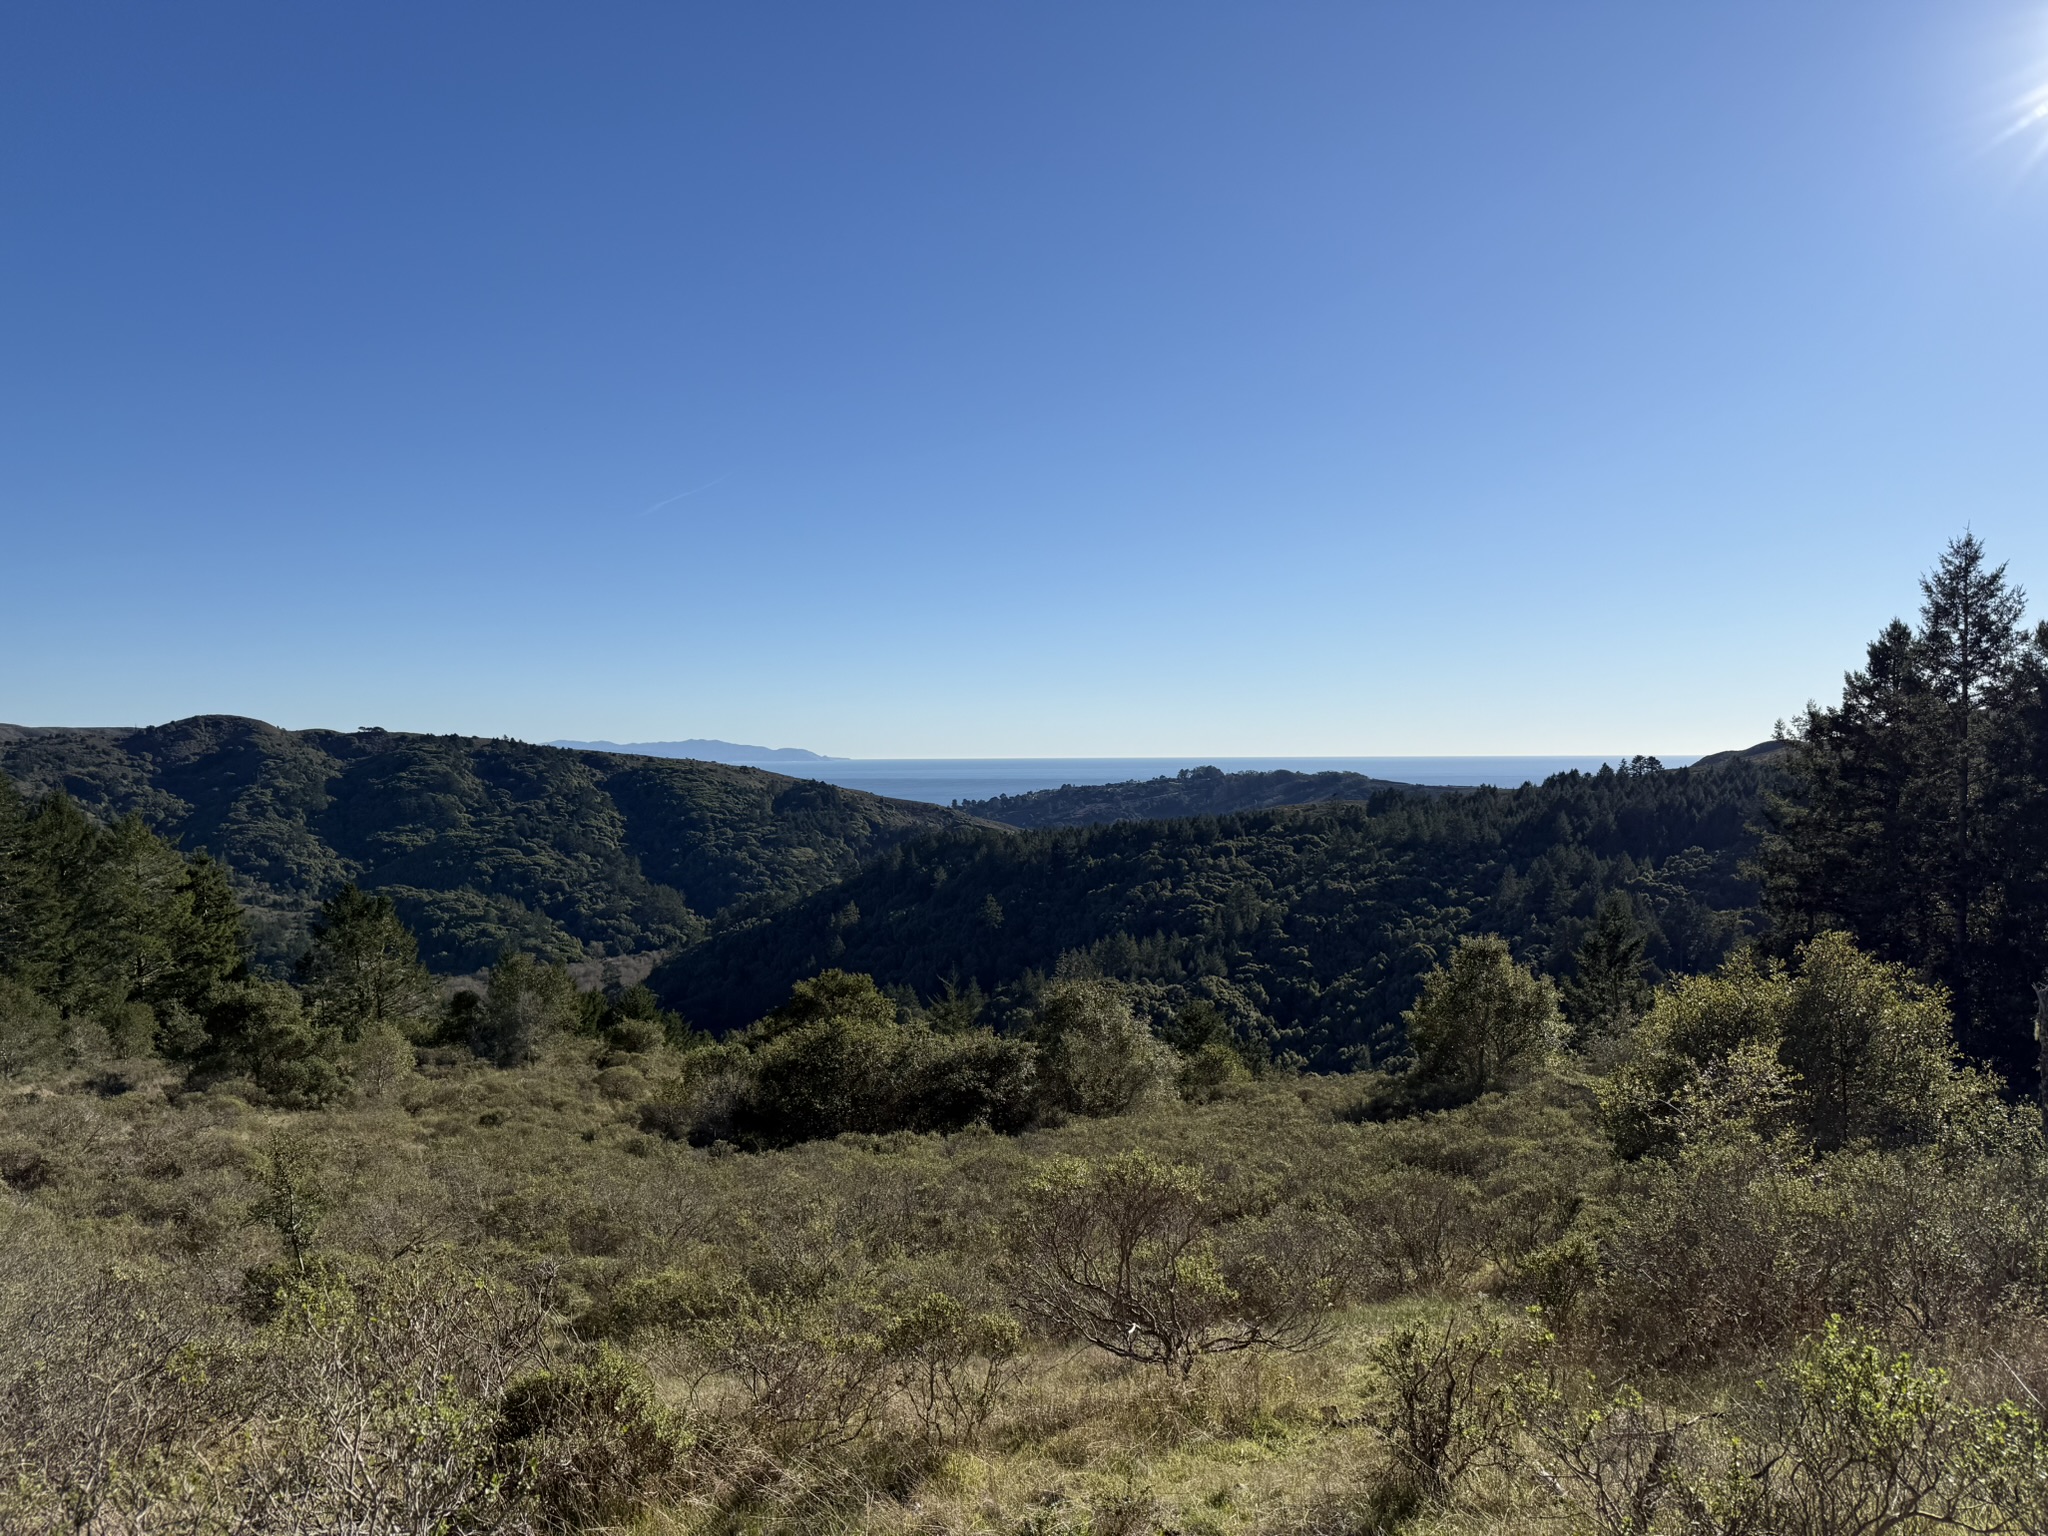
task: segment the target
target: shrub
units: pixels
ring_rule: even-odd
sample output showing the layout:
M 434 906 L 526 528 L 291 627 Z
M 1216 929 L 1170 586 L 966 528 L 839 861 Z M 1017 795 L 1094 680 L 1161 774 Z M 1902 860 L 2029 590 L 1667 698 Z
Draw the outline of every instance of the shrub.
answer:
M 1850 1335 L 1838 1318 L 1830 1320 L 1769 1383 L 1750 1432 L 1735 1442 L 1726 1480 L 1704 1491 L 1703 1506 L 1723 1524 L 1793 1536 L 1871 1536 L 1906 1528 L 2023 1531 L 2040 1512 L 2038 1482 L 2043 1471 L 2041 1423 L 2009 1402 L 1986 1409 L 1963 1400 L 1945 1374 Z
M 1638 1390 L 1625 1386 L 1592 1405 L 1570 1404 L 1556 1391 L 1531 1393 L 1525 1408 L 1524 1428 L 1530 1440 L 1528 1475 L 1555 1495 L 1568 1512 L 1573 1530 L 1591 1536 L 1648 1536 L 1668 1510 L 1681 1520 L 1696 1499 L 1694 1489 L 1706 1437 L 1707 1415 L 1688 1415 L 1646 1402 Z
M 882 1022 L 856 1014 L 821 1018 L 774 1035 L 754 1053 L 749 1077 L 732 1109 L 733 1139 L 755 1145 L 785 1145 L 852 1132 L 952 1131 L 980 1121 L 1002 1130 L 1021 1129 L 1031 1116 L 1034 1080 L 1031 1049 L 1022 1042 L 1001 1040 L 986 1031 L 938 1036 L 919 1023 Z
M 1029 1042 L 998 1037 L 984 1028 L 946 1035 L 921 1030 L 909 1034 L 899 1060 L 900 1088 L 893 1123 L 885 1129 L 950 1132 L 978 1123 L 1005 1134 L 1023 1130 L 1034 1118 L 1037 1096 L 1037 1056 Z
M 1489 1459 L 1504 1460 L 1518 1421 L 1521 1370 L 1548 1341 L 1547 1335 L 1526 1320 L 1452 1317 L 1438 1323 L 1415 1322 L 1399 1328 L 1375 1344 L 1372 1354 L 1375 1383 L 1367 1421 L 1388 1446 L 1400 1477 L 1423 1499 L 1441 1504 L 1471 1470 Z
M 1049 1104 L 1068 1112 L 1094 1116 L 1119 1114 L 1166 1088 L 1174 1068 L 1170 1052 L 1133 1013 L 1125 996 L 1111 983 L 1098 980 L 1061 980 L 1050 985 L 1032 1021 L 1031 1036 L 1039 1046 L 1043 1087 Z
M 1664 1121 L 1676 1152 L 1629 1166 L 1615 1195 L 1583 1229 L 1599 1248 L 1602 1275 L 1591 1305 L 1597 1324 L 1628 1356 L 1665 1366 L 1742 1357 L 1818 1329 L 1836 1311 L 1897 1332 L 1935 1338 L 1977 1326 L 2004 1308 L 2040 1305 L 2048 1224 L 2040 1132 L 2013 1115 L 1974 1116 L 1966 1138 L 1950 1132 L 1934 1145 L 1885 1152 L 1868 1146 L 1816 1156 L 1786 1123 L 1796 1092 L 1774 1048 L 1755 1041 L 1708 1065 L 1682 1087 Z
M 1340 1289 L 1344 1258 L 1322 1229 L 1299 1213 L 1268 1213 L 1259 1217 L 1228 1209 L 1200 1170 L 1132 1151 L 1099 1163 L 1064 1157 L 1053 1162 L 1028 1186 L 1024 1207 L 1012 1224 L 1004 1272 L 1014 1301 L 1055 1336 L 1082 1338 L 1113 1355 L 1187 1374 L 1200 1357 L 1243 1350 L 1304 1347 L 1320 1336 Z
M 735 1041 L 686 1053 L 679 1074 L 642 1111 L 642 1128 L 701 1145 L 723 1140 L 754 1148 L 784 1146 L 851 1133 L 947 1132 L 980 1122 L 1001 1131 L 1021 1130 L 1033 1117 L 1037 1095 L 1032 1046 L 975 1028 L 941 1035 L 919 1018 L 900 1018 L 897 1007 L 865 977 L 827 971 L 794 989 L 790 1002 Z
M 1789 1133 L 1771 1128 L 1790 1092 L 1782 1068 L 1767 1047 L 1740 1048 L 1685 1089 L 1672 1119 L 1678 1138 L 1676 1155 L 1636 1164 L 1593 1226 L 1603 1262 L 1595 1322 L 1625 1355 L 1665 1367 L 1739 1357 L 1817 1326 L 1826 1313 L 1827 1298 L 1817 1280 L 1831 1236 L 1840 1236 L 1833 1192 L 1816 1184 L 1809 1154 Z
M 294 989 L 283 982 L 249 978 L 221 988 L 205 1015 L 208 1040 L 193 1074 L 196 1082 L 246 1077 L 274 1102 L 286 1108 L 310 1108 L 335 1102 L 347 1092 L 347 1078 L 337 1059 L 341 1044 L 338 1034 L 319 1027 Z
M 1021 1345 L 1021 1331 L 1016 1319 L 1000 1311 L 975 1311 L 956 1296 L 928 1288 L 912 1297 L 885 1330 L 884 1346 L 898 1385 L 907 1397 L 925 1440 L 972 1439 L 986 1422 L 1014 1371 Z
M 705 1405 L 712 1418 L 745 1429 L 789 1455 L 842 1445 L 862 1436 L 884 1411 L 894 1382 L 884 1336 L 888 1320 L 872 1294 L 860 1285 L 833 1285 L 815 1290 L 785 1284 L 759 1288 L 742 1280 L 722 1288 L 680 1320 L 675 1340 L 698 1367 L 700 1391 L 708 1384 L 713 1398 Z
M 1881 962 L 1857 949 L 1846 934 L 1826 932 L 1799 949 L 1797 974 L 1785 987 L 1780 1058 L 1798 1078 L 1799 1105 L 1806 1130 L 1824 1151 L 1866 1139 L 1889 1146 L 1929 1142 L 1938 1134 L 1952 1100 L 1966 1085 L 1958 1080 L 1946 995 L 1922 983 L 1906 966 Z
M 873 1018 L 858 1012 L 829 1015 L 781 1031 L 759 1046 L 753 1058 L 751 1086 L 736 1117 L 739 1140 L 762 1145 L 783 1145 L 855 1131 L 884 1132 L 897 1124 L 904 1085 L 900 1073 L 904 1031 L 894 1022 L 893 1009 L 887 1018 Z
M 325 1265 L 287 1279 L 278 1291 L 274 1316 L 259 1336 L 258 1363 L 272 1396 L 259 1431 L 290 1450 L 267 1465 L 261 1457 L 242 1464 L 221 1494 L 238 1518 L 222 1522 L 228 1529 L 438 1530 L 479 1528 L 500 1512 L 493 1405 L 508 1381 L 536 1352 L 543 1323 L 538 1297 L 495 1282 L 440 1254 L 428 1253 L 387 1267 L 357 1263 L 349 1274 Z
M 814 1210 L 759 1235 L 760 1245 L 740 1271 L 669 1270 L 633 1278 L 585 1316 L 578 1328 L 586 1337 L 622 1342 L 654 1334 L 683 1363 L 707 1420 L 750 1433 L 785 1454 L 812 1453 L 857 1439 L 881 1418 L 900 1391 L 926 1439 L 974 1433 L 1014 1369 L 1020 1330 L 1007 1314 L 976 1308 L 956 1294 L 932 1284 L 885 1285 L 886 1273 L 867 1257 L 865 1241 Z
M 1845 935 L 1829 932 L 1800 947 L 1792 970 L 1760 966 L 1746 954 L 1734 957 L 1714 976 L 1683 978 L 1659 996 L 1631 1042 L 1630 1059 L 1617 1070 L 1605 1093 L 1604 1110 L 1618 1152 L 1631 1157 L 1671 1145 L 1678 1131 L 1673 1115 L 1683 1093 L 1702 1071 L 1747 1045 L 1767 1047 L 1787 1071 L 1789 1119 L 1825 1151 L 1865 1139 L 1887 1147 L 1932 1141 L 1950 1119 L 1969 1115 L 1985 1091 L 1981 1079 L 1957 1071 L 1945 997 L 1900 966 L 1880 962 L 1856 949 Z
M 1421 997 L 1403 1018 L 1415 1063 L 1410 1074 L 1413 1088 L 1421 1095 L 1456 1102 L 1508 1085 L 1515 1074 L 1543 1058 L 1558 1042 L 1562 1028 L 1554 986 L 1515 963 L 1503 939 L 1489 935 L 1463 939 L 1449 961 L 1424 978 Z
M 1182 1098 L 1190 1102 L 1206 1104 L 1241 1093 L 1251 1084 L 1251 1075 L 1239 1053 L 1227 1043 L 1212 1041 L 1200 1046 L 1182 1060 L 1176 1074 L 1176 1085 Z
M 605 1039 L 612 1049 L 628 1054 L 643 1054 L 654 1050 L 668 1042 L 668 1032 L 659 1020 L 625 1017 L 609 1027 Z
M 689 1439 L 653 1393 L 642 1372 L 611 1346 L 600 1345 L 589 1363 L 529 1375 L 512 1382 L 502 1394 L 494 1436 L 496 1459 L 510 1496 L 530 1509 L 545 1528 L 568 1531 L 629 1522 L 681 1489 L 687 1480 Z
M 183 1470 L 181 1451 L 191 1438 L 201 1438 L 223 1412 L 222 1393 L 238 1384 L 222 1376 L 223 1354 L 197 1299 L 130 1265 L 119 1265 L 63 1242 L 50 1223 L 0 1208 L 0 1529 L 28 1531 L 139 1528 L 160 1491 L 149 1470 Z
M 63 1024 L 59 1010 L 27 986 L 0 975 L 0 1080 L 8 1080 L 56 1065 L 59 1060 L 64 1038 Z

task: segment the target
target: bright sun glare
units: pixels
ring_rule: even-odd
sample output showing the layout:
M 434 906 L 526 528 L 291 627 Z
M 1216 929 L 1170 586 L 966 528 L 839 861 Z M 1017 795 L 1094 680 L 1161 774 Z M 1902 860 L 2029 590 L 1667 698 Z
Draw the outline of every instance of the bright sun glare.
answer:
M 2000 145 L 2023 138 L 2031 140 L 2022 169 L 2022 174 L 2030 173 L 2048 153 L 2048 84 L 2043 84 L 2026 93 L 2019 101 L 2005 127 L 1995 138 L 1994 143 Z

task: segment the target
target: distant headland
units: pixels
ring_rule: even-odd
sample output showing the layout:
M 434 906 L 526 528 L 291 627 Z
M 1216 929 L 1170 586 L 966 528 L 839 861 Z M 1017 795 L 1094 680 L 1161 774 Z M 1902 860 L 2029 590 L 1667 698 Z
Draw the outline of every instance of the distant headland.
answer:
M 753 765 L 845 761 L 803 749 L 790 747 L 775 748 L 733 743 L 716 739 L 691 739 L 682 741 L 623 743 L 596 741 L 559 740 L 546 743 L 556 747 L 671 758 L 683 758 L 737 765 Z

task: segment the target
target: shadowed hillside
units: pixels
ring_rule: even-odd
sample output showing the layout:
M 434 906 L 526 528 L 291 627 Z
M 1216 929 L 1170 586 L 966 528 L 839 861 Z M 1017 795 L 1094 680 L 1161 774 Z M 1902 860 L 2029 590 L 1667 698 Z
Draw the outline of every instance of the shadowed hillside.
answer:
M 957 804 L 958 808 L 980 817 L 1020 828 L 1072 827 L 1119 821 L 1233 814 L 1247 811 L 1339 801 L 1365 801 L 1386 790 L 1437 796 L 1451 791 L 1441 787 L 1404 784 L 1344 771 L 1308 773 L 1287 770 L 1226 773 L 1213 765 L 1182 770 L 1176 775 L 1098 785 L 1074 785 Z
M 261 955 L 273 963 L 297 948 L 309 908 L 348 880 L 390 894 L 420 936 L 422 956 L 439 971 L 465 971 L 491 962 L 509 943 L 568 958 L 670 947 L 695 938 L 708 918 L 754 900 L 771 903 L 813 891 L 849 874 L 865 859 L 915 834 L 966 824 L 962 814 L 742 767 L 552 748 L 511 741 L 387 732 L 289 731 L 240 717 L 204 716 L 144 729 L 50 730 L 0 726 L 0 767 L 30 796 L 62 788 L 102 820 L 133 812 L 181 846 L 220 858 L 251 911 Z
M 1711 771 L 1640 768 L 1556 776 L 1540 786 L 1422 796 L 1386 790 L 1368 802 L 1022 833 L 966 831 L 908 843 L 841 884 L 758 921 L 738 923 L 659 968 L 649 984 L 698 1025 L 723 1032 L 754 1020 L 820 967 L 845 967 L 927 998 L 970 985 L 1013 1007 L 1056 971 L 1154 984 L 1167 1011 L 1206 1002 L 1246 1032 L 1324 1069 L 1400 1048 L 1400 1018 L 1426 974 L 1465 933 L 1500 932 L 1536 967 L 1562 972 L 1605 895 L 1621 891 L 1647 930 L 1651 964 L 1668 973 L 1709 969 L 1748 928 L 1756 891 L 1742 873 L 1769 768 L 1741 759 Z

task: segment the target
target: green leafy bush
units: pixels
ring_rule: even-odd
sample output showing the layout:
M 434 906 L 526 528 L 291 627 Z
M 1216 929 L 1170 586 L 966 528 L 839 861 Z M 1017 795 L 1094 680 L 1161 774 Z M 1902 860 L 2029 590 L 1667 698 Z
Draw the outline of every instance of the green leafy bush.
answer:
M 1168 1050 L 1134 1014 L 1119 988 L 1099 980 L 1065 980 L 1050 986 L 1032 1021 L 1031 1033 L 1040 1050 L 1040 1070 L 1047 1102 L 1060 1110 L 1087 1115 L 1124 1113 L 1147 1096 L 1161 1092 L 1172 1080 L 1173 1065 Z
M 1521 1376 L 1549 1339 L 1537 1326 L 1524 1320 L 1452 1315 L 1437 1323 L 1417 1322 L 1400 1326 L 1373 1346 L 1374 1385 L 1367 1421 L 1390 1450 L 1396 1477 L 1424 1501 L 1443 1504 L 1471 1472 L 1487 1462 L 1506 1463 L 1520 1419 Z
M 1702 1506 L 1722 1529 L 1767 1530 L 1787 1536 L 1872 1536 L 1897 1530 L 1932 1529 L 1996 1532 L 2033 1530 L 2044 1509 L 2040 1487 L 2048 1466 L 2039 1417 L 2008 1402 L 1986 1408 L 1961 1397 L 1947 1374 L 1858 1338 L 1832 1318 L 1770 1380 L 1747 1433 L 1734 1444 L 1727 1477 L 1703 1490 Z
M 1785 1068 L 1792 1122 L 1824 1150 L 1866 1140 L 1889 1146 L 1931 1141 L 1951 1117 L 1968 1117 L 1987 1092 L 1983 1080 L 1957 1069 L 1944 998 L 1901 966 L 1882 963 L 1858 951 L 1845 935 L 1830 932 L 1803 946 L 1789 970 L 1738 955 L 1713 976 L 1684 978 L 1659 995 L 1632 1041 L 1630 1055 L 1605 1090 L 1606 1114 L 1618 1150 L 1626 1157 L 1671 1145 L 1678 1132 L 1674 1116 L 1684 1093 L 1702 1071 L 1747 1045 L 1767 1048 Z
M 613 1348 L 600 1344 L 589 1362 L 525 1375 L 507 1385 L 500 1400 L 493 1435 L 494 1458 L 509 1497 L 530 1510 L 544 1528 L 571 1532 L 632 1521 L 683 1489 L 688 1483 L 690 1438 L 671 1413 L 658 1402 L 643 1371 Z

